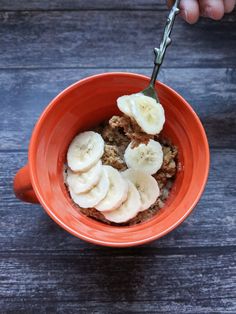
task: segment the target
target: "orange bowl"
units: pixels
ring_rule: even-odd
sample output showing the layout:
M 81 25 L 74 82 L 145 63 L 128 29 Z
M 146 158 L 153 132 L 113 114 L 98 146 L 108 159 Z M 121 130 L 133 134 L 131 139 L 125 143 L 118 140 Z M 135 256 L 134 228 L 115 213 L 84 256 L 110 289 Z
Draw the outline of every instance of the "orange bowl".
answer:
M 63 166 L 66 160 L 66 152 L 71 141 L 76 134 L 82 131 L 91 129 L 104 120 L 119 112 L 116 106 L 116 100 L 120 95 L 136 93 L 147 86 L 149 79 L 142 75 L 127 73 L 106 73 L 86 78 L 70 86 L 62 92 L 50 103 L 41 116 L 34 129 L 29 150 L 29 176 L 35 195 L 46 211 L 59 225 L 72 234 L 81 239 L 100 245 L 118 247 L 125 247 L 139 245 L 160 238 L 178 226 L 190 213 L 198 201 L 204 189 L 207 180 L 209 167 L 209 150 L 207 138 L 200 120 L 189 104 L 175 91 L 162 83 L 157 82 L 156 86 L 160 100 L 165 109 L 166 121 L 163 132 L 178 148 L 178 172 L 169 197 L 164 207 L 150 220 L 134 226 L 121 227 L 107 225 L 84 216 L 73 204 L 67 193 L 63 180 Z

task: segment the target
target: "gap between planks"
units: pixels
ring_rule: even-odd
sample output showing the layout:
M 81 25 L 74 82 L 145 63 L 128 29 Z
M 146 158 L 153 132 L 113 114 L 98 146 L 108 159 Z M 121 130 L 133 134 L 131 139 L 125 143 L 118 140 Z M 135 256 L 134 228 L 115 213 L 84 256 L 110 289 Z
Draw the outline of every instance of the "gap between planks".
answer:
M 112 252 L 112 257 L 117 257 L 121 256 L 130 258 L 131 257 L 144 257 L 157 255 L 158 257 L 167 256 L 198 256 L 207 254 L 208 255 L 218 255 L 231 254 L 236 253 L 236 245 L 216 246 L 207 246 L 201 247 L 197 246 L 189 247 L 157 248 L 143 246 L 123 248 L 115 248 L 109 247 L 95 246 L 91 245 L 91 248 L 81 248 L 77 250 L 57 250 L 53 249 L 35 250 L 4 250 L 0 251 L 1 258 L 7 257 L 5 258 L 13 257 L 17 256 L 19 259 L 22 255 L 23 258 L 34 256 L 64 256 L 65 253 L 69 257 L 76 255 L 76 257 L 79 251 L 80 256 L 94 256 L 99 250 L 99 256 L 106 257 L 110 258 Z
M 169 12 L 169 10 L 167 7 L 165 8 L 162 6 L 158 8 L 127 8 L 82 8 L 70 9 L 68 8 L 64 9 L 60 8 L 56 9 L 0 9 L 0 13 L 17 12 L 15 13 L 39 12 L 77 12 L 90 11 L 94 12 L 98 11 L 119 12 L 128 11 L 136 12 L 140 11 L 145 12 L 151 12 L 155 11 L 160 12 Z
M 0 71 L 7 71 L 40 70 L 72 70 L 76 69 L 81 70 L 102 70 L 104 71 L 113 69 L 116 70 L 125 70 L 130 71 L 130 69 L 135 70 L 142 70 L 142 69 L 151 71 L 153 68 L 153 66 L 131 66 L 133 67 L 127 66 L 74 66 L 51 66 L 53 67 L 47 66 L 5 66 L 7 67 L 0 66 Z M 231 66 L 231 65 L 228 66 L 222 65 L 222 67 L 218 65 L 206 66 L 202 65 L 196 66 L 181 65 L 177 66 L 169 66 L 163 65 L 161 71 L 164 70 L 178 69 L 185 70 L 191 69 L 194 70 L 203 69 L 208 70 L 217 69 L 221 70 L 223 69 L 227 70 L 230 69 L 234 70 L 236 69 L 236 65 Z M 118 71 L 116 72 L 120 72 L 122 71 Z M 150 75 L 151 77 L 151 73 L 150 71 Z
M 43 298 L 43 301 L 45 301 L 50 304 L 51 303 L 55 304 L 55 303 L 66 303 L 68 302 L 73 303 L 77 303 L 88 302 L 88 299 L 80 299 L 79 301 L 74 299 L 69 299 L 63 300 L 57 299 L 56 301 L 49 298 Z M 163 298 L 160 300 L 163 302 L 167 301 L 174 302 L 185 302 L 190 300 L 187 298 L 169 298 L 165 299 Z M 25 299 L 24 298 L 24 303 L 29 303 L 32 301 L 37 301 L 42 300 L 42 298 L 32 297 L 31 296 L 29 300 Z M 152 299 L 144 299 L 146 300 L 136 301 L 135 299 L 135 303 L 139 303 L 142 304 L 145 302 L 155 303 L 156 301 Z M 205 297 L 207 298 L 194 298 L 194 301 L 202 301 L 209 300 L 209 297 Z M 114 304 L 114 301 L 102 300 L 102 303 L 110 304 Z M 222 297 L 210 297 L 210 300 L 222 300 Z M 230 300 L 236 300 L 236 297 L 227 296 L 225 299 Z M 12 300 L 13 298 L 13 297 L 4 296 L 4 300 Z M 96 299 L 89 299 L 89 302 L 98 302 L 98 300 Z M 14 298 L 14 302 L 15 303 L 17 303 L 17 301 L 15 302 L 16 298 Z M 17 297 L 20 298 L 22 297 Z

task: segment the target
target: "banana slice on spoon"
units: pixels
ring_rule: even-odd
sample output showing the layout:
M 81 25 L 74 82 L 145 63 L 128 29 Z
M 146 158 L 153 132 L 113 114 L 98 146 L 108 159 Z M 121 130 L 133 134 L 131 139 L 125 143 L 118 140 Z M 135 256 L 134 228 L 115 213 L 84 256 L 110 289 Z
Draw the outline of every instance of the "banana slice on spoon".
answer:
M 89 169 L 99 161 L 104 152 L 104 141 L 100 134 L 92 131 L 87 131 L 80 134 L 74 138 L 69 147 L 67 154 L 67 159 L 69 167 L 74 171 L 85 171 Z
M 136 170 L 140 170 L 140 169 L 144 172 L 149 174 L 153 174 L 157 172 L 161 167 L 163 162 L 163 154 L 162 147 L 159 142 L 153 140 L 149 140 L 148 144 L 140 144 L 139 146 L 132 148 L 132 142 L 129 144 L 125 151 L 124 158 L 126 163 L 129 168 L 132 168 Z
M 117 98 L 117 105 L 121 112 L 125 114 L 134 119 L 144 132 L 151 135 L 159 134 L 162 129 L 165 122 L 165 115 L 164 110 L 161 104 L 151 97 L 143 95 L 141 92 L 136 94 L 127 95 Z
M 131 107 L 132 103 L 133 95 L 126 95 L 119 97 L 117 100 L 117 105 L 120 111 L 122 112 L 128 116 L 132 117 Z
M 151 175 L 147 174 L 139 170 L 129 169 L 123 172 L 122 173 L 123 177 L 125 178 L 134 184 L 138 191 L 140 195 L 141 201 L 141 207 L 140 211 L 143 211 L 147 209 L 153 204 L 154 204 L 158 197 L 159 197 L 160 193 L 159 187 L 157 182 Z
M 165 117 L 164 110 L 161 104 L 159 103 L 154 99 L 150 97 L 146 96 L 142 94 L 135 94 L 137 96 L 133 97 L 133 101 L 131 104 L 131 108 L 132 116 L 145 133 L 152 135 L 159 134 L 162 129 L 165 122 Z

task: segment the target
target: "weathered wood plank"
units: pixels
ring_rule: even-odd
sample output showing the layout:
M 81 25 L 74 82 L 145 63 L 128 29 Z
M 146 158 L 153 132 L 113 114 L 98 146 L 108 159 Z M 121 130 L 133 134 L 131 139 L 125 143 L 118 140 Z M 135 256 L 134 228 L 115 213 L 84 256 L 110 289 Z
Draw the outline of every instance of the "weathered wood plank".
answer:
M 68 313 L 72 314 L 74 313 L 85 314 L 89 313 L 94 314 L 101 314 L 119 313 L 123 312 L 128 313 L 154 313 L 158 314 L 169 313 L 187 313 L 191 314 L 196 313 L 200 314 L 203 313 L 235 313 L 236 309 L 235 305 L 236 303 L 236 298 L 222 298 L 199 300 L 193 296 L 188 299 L 183 300 L 151 301 L 142 300 L 122 301 L 115 300 L 114 302 L 86 301 L 81 302 L 77 301 L 71 301 L 71 300 L 63 302 L 59 301 L 44 301 L 42 302 L 37 300 L 27 301 L 23 298 L 17 300 L 13 299 L 6 299 L 2 301 L 2 309 L 8 313 L 18 313 L 16 314 L 35 313 Z
M 205 192 L 200 202 L 190 217 L 177 229 L 165 237 L 147 246 L 149 248 L 177 248 L 192 247 L 231 246 L 236 244 L 236 237 L 235 203 L 236 199 L 235 188 L 236 154 L 236 150 L 217 150 L 213 149 L 211 153 L 211 169 L 208 184 Z M 12 190 L 12 183 L 13 177 L 16 172 L 27 160 L 27 153 L 11 152 L 11 153 L 0 153 L 0 196 L 1 200 L 0 209 L 1 216 L 0 229 L 0 247 L 2 252 L 15 251 L 28 252 L 33 251 L 37 252 L 52 251 L 60 252 L 72 250 L 79 252 L 85 250 L 102 250 L 102 248 L 88 244 L 70 235 L 59 227 L 47 216 L 39 205 L 33 205 L 20 202 L 15 197 Z
M 0 150 L 15 149 L 27 149 L 28 144 L 33 127 L 39 116 L 45 107 L 56 94 L 72 83 L 84 77 L 94 74 L 114 70 L 112 69 L 56 69 L 44 70 L 0 70 L 1 99 L 1 107 L 2 117 L 0 120 Z M 201 118 L 206 129 L 211 147 L 236 147 L 235 136 L 233 131 L 236 127 L 236 113 L 235 109 L 236 89 L 236 69 L 163 69 L 160 74 L 160 80 L 174 88 L 189 101 Z M 152 69 L 131 69 L 129 71 L 149 75 Z M 123 69 L 113 69 L 116 71 Z
M 39 11 L 5 12 L 0 12 L 0 40 L 1 52 L 0 67 L 74 67 L 78 66 L 109 67 L 142 67 L 151 66 L 153 61 L 152 51 L 154 46 L 159 44 L 166 16 L 164 12 L 154 10 L 140 11 L 59 11 L 43 12 Z M 189 25 L 180 19 L 176 22 L 173 34 L 173 45 L 166 54 L 165 67 L 204 67 L 225 67 L 234 66 L 236 57 L 234 51 L 236 44 L 236 32 L 232 31 L 236 18 L 236 12 L 228 15 L 220 22 L 216 22 L 204 19 L 195 25 Z
M 160 0 L 159 1 L 153 0 L 112 0 L 114 1 L 106 0 L 72 0 L 68 1 L 60 0 L 55 0 L 51 1 L 45 0 L 10 0 L 0 0 L 0 9 L 3 10 L 96 10 L 105 10 L 112 9 L 110 10 L 120 9 L 125 10 L 129 9 L 134 10 L 157 9 L 161 10 L 167 9 L 166 0 Z
M 211 148 L 211 171 L 206 191 L 194 212 L 179 228 L 163 238 L 143 247 L 120 249 L 103 248 L 86 243 L 70 235 L 55 224 L 43 211 L 39 205 L 25 204 L 15 199 L 12 189 L 12 180 L 15 173 L 27 160 L 27 146 L 33 126 L 45 106 L 59 91 L 80 78 L 105 71 L 120 70 L 150 74 L 152 63 L 152 48 L 159 43 L 166 14 L 165 0 L 136 0 L 112 1 L 104 0 L 54 1 L 38 0 L 11 1 L 0 0 L 0 42 L 1 48 L 0 69 L 1 101 L 0 140 L 0 312 L 5 313 L 140 313 L 236 313 L 236 248 L 235 192 L 236 146 L 235 142 L 236 116 L 235 106 L 236 86 L 235 56 L 236 33 L 233 29 L 236 18 L 236 12 L 224 18 L 223 22 L 215 22 L 203 19 L 193 27 L 178 19 L 173 34 L 173 45 L 168 51 L 160 79 L 179 91 L 193 106 L 201 118 L 207 131 Z
M 142 254 L 143 247 L 138 252 L 120 250 L 112 254 L 112 259 L 108 250 L 106 256 L 98 250 L 92 255 L 81 252 L 77 254 L 71 254 L 63 253 L 58 255 L 36 254 L 25 253 L 21 254 L 1 254 L 0 266 L 2 270 L 0 293 L 2 306 L 0 310 L 4 310 L 4 306 L 9 307 L 8 303 L 21 303 L 23 308 L 27 309 L 27 302 L 34 303 L 38 305 L 42 303 L 48 306 L 59 306 L 60 310 L 66 309 L 68 301 L 71 309 L 81 306 L 83 310 L 90 309 L 96 310 L 96 304 L 104 303 L 103 308 L 107 312 L 131 310 L 135 313 L 140 310 L 150 311 L 155 309 L 160 312 L 164 310 L 173 313 L 175 308 L 181 314 L 183 310 L 189 313 L 194 309 L 194 313 L 213 312 L 224 306 L 224 312 L 235 309 L 235 292 L 236 256 L 235 252 L 216 253 L 206 252 L 202 254 L 181 254 L 169 256 L 157 251 L 150 254 Z

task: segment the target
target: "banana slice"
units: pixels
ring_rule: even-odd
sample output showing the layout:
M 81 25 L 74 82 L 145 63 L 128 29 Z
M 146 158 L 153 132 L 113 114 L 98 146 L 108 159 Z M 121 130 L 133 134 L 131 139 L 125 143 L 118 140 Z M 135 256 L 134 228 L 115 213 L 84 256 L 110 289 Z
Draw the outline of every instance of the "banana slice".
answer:
M 117 100 L 117 105 L 120 111 L 127 115 L 131 117 L 132 116 L 131 107 L 132 102 L 133 98 L 134 95 L 126 95 L 119 97 Z
M 134 148 L 132 148 L 132 142 L 129 144 L 125 151 L 124 158 L 126 163 L 129 168 L 132 168 L 136 170 L 141 170 L 146 173 L 150 174 L 154 174 L 155 173 L 161 168 L 163 161 L 163 154 L 162 147 L 159 143 L 159 142 L 153 140 L 149 140 L 148 144 L 141 144 L 138 146 Z
M 140 211 L 143 211 L 149 208 L 156 201 L 160 194 L 160 192 L 159 187 L 157 182 L 151 175 L 147 174 L 142 171 L 130 169 L 125 170 L 127 171 L 122 172 L 123 177 L 130 181 L 134 184 L 138 191 L 140 195 L 141 201 L 141 207 Z
M 92 167 L 92 166 L 96 164 L 103 154 L 104 152 L 104 141 L 100 134 L 92 131 L 88 131 L 80 134 L 74 138 L 69 147 L 67 154 L 67 159 L 69 167 L 74 171 L 85 171 Z
M 101 160 L 99 160 L 94 166 L 87 171 L 85 172 L 74 172 L 69 169 L 67 171 L 67 179 L 66 181 L 69 186 L 73 191 L 75 193 L 82 193 L 88 191 L 94 186 L 97 184 L 101 176 L 102 170 L 103 169 Z
M 108 176 L 105 170 L 102 170 L 102 173 L 97 185 L 90 190 L 84 193 L 78 194 L 75 193 L 69 185 L 69 190 L 71 197 L 76 204 L 83 208 L 90 208 L 96 206 L 106 195 L 108 191 L 109 187 L 109 181 Z
M 108 220 L 115 223 L 122 223 L 126 222 L 135 217 L 140 210 L 141 208 L 141 202 L 139 193 L 133 183 L 129 182 L 128 183 L 129 188 L 128 191 L 128 196 L 125 202 L 118 208 L 114 210 L 107 212 L 103 212 L 104 217 Z
M 116 169 L 110 166 L 103 166 L 104 169 L 107 173 L 109 181 L 109 189 L 107 194 L 105 198 L 99 203 L 95 207 L 97 210 L 102 212 L 109 211 L 113 210 L 117 208 L 126 200 L 128 193 L 128 185 L 127 181 L 123 179 L 119 171 Z
M 165 122 L 165 117 L 164 110 L 161 104 L 156 102 L 153 98 L 146 96 L 142 94 L 136 94 L 136 96 L 131 103 L 130 109 L 133 117 L 136 121 L 138 125 L 142 128 L 145 133 L 153 135 L 160 133 L 162 129 Z

